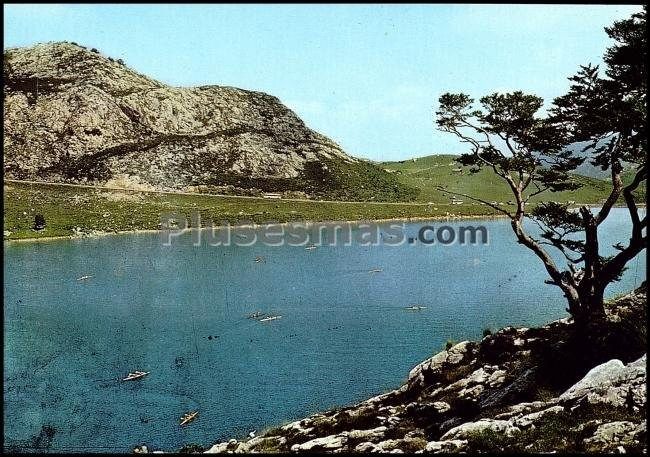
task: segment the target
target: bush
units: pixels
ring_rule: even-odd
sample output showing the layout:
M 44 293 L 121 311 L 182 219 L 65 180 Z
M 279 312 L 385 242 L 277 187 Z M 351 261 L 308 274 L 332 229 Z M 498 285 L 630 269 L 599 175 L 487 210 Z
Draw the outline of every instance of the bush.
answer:
M 91 48 L 91 52 L 99 54 L 99 51 L 95 48 Z
M 202 453 L 206 450 L 205 449 L 204 447 L 198 444 L 192 443 L 183 446 L 179 451 L 179 453 L 190 454 L 198 453 Z
M 40 230 L 44 229 L 46 224 L 44 216 L 41 214 L 36 214 L 34 220 L 33 229 L 36 230 Z
M 457 341 L 456 341 L 452 339 L 448 339 L 446 342 L 445 347 L 446 350 L 448 350 L 450 349 L 457 344 Z
M 427 444 L 427 440 L 421 437 L 413 437 L 415 438 L 407 439 L 403 440 L 400 448 L 407 453 L 414 453 L 421 450 L 425 449 Z
M 492 335 L 492 331 L 489 327 L 484 329 L 482 334 L 483 336 L 484 337 L 488 337 L 486 336 Z

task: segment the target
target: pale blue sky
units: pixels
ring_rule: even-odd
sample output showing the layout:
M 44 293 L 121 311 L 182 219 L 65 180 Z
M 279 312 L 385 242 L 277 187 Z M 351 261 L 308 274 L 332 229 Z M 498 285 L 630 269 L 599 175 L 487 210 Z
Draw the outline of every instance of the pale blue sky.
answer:
M 377 160 L 397 160 L 428 153 L 462 153 L 465 147 L 433 126 L 433 109 L 439 95 L 446 91 L 464 91 L 476 97 L 492 92 L 518 89 L 538 94 L 548 100 L 563 93 L 569 85 L 566 79 L 583 63 L 599 63 L 608 40 L 602 28 L 639 10 L 641 6 L 459 5 L 7 5 L 4 9 L 4 47 L 23 46 L 38 42 L 66 40 L 97 48 L 106 55 L 124 59 L 128 66 L 166 83 L 181 86 L 208 84 L 228 85 L 271 93 L 299 114 L 310 127 L 334 139 L 350 154 Z

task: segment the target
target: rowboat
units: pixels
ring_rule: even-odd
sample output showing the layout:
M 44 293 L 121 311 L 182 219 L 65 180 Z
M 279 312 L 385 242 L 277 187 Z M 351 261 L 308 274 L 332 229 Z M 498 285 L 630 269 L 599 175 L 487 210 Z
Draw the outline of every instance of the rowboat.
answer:
M 127 374 L 129 375 L 121 380 L 125 381 L 128 381 L 140 379 L 149 374 L 151 372 L 136 371 L 132 373 Z
M 281 318 L 283 316 L 277 315 L 279 316 L 270 316 L 259 320 L 259 322 L 266 322 L 276 320 Z
M 198 411 L 194 411 L 183 415 L 180 420 L 180 425 L 183 426 L 193 421 L 196 417 L 198 415 Z

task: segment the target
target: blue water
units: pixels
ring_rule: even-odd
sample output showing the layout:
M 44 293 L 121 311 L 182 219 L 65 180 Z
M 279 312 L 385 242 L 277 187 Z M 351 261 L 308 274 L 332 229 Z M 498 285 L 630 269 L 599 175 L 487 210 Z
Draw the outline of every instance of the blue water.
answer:
M 324 246 L 308 252 L 303 246 L 193 247 L 189 233 L 165 248 L 156 233 L 30 243 L 5 243 L 4 446 L 30 451 L 44 424 L 57 429 L 48 449 L 56 451 L 130 452 L 135 444 L 146 444 L 152 449 L 175 450 L 187 443 L 211 443 L 289 421 L 326 408 L 348 404 L 399 386 L 414 365 L 443 348 L 446 340 L 480 339 L 483 329 L 511 325 L 537 325 L 566 315 L 564 299 L 557 288 L 544 284 L 545 271 L 535 256 L 517 243 L 506 220 L 429 223 L 433 226 L 485 225 L 489 232 L 489 245 L 478 245 Z M 604 246 L 626 241 L 630 234 L 624 209 L 616 209 L 599 232 Z M 632 262 L 622 281 L 607 289 L 608 297 L 639 285 L 645 274 L 645 256 Z M 244 317 L 256 310 L 283 315 L 282 319 L 263 324 Z M 136 368 L 152 372 L 142 381 L 122 383 L 117 380 Z M 177 421 L 184 412 L 199 410 L 199 419 L 182 429 Z M 414 303 L 428 307 L 416 313 L 403 308 Z M 411 235 L 426 223 L 406 224 Z M 76 281 L 82 275 L 93 275 L 88 281 Z M 265 262 L 254 263 L 255 256 L 265 256 Z

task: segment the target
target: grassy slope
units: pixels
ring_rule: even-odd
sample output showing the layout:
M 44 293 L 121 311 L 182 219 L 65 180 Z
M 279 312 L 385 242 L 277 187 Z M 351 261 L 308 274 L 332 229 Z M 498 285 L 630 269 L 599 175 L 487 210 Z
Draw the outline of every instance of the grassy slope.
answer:
M 450 196 L 446 195 L 434 188 L 438 185 L 446 186 L 448 190 L 479 197 L 488 201 L 508 202 L 513 198 L 505 184 L 489 170 L 484 169 L 475 174 L 470 174 L 467 167 L 462 167 L 453 161 L 455 156 L 449 155 L 434 155 L 419 158 L 415 161 L 410 160 L 399 162 L 385 162 L 380 165 L 387 170 L 396 170 L 395 174 L 400 181 L 410 186 L 420 188 L 419 201 L 440 203 L 449 202 Z M 563 202 L 572 201 L 579 203 L 598 203 L 605 199 L 610 189 L 610 184 L 601 180 L 576 175 L 576 179 L 582 183 L 583 187 L 575 191 L 554 193 L 550 192 L 545 192 L 531 199 L 532 203 L 551 200 Z M 462 172 L 452 170 L 462 168 Z
M 43 184 L 6 183 L 4 187 L 4 230 L 12 232 L 7 239 L 38 238 L 72 235 L 74 227 L 80 227 L 86 231 L 117 231 L 143 229 L 157 229 L 162 214 L 173 212 L 184 214 L 189 219 L 194 210 L 200 212 L 203 223 L 226 221 L 233 223 L 253 221 L 258 223 L 267 222 L 346 220 L 364 220 L 418 217 L 439 217 L 447 215 L 490 215 L 495 213 L 492 209 L 479 205 L 436 205 L 400 203 L 387 204 L 360 202 L 332 202 L 276 200 L 257 198 L 237 198 L 196 195 L 165 194 L 130 191 L 112 191 L 79 187 L 67 187 Z M 35 214 L 42 214 L 47 222 L 45 230 L 35 232 L 32 228 Z
M 226 221 L 233 223 L 252 221 L 259 223 L 268 222 L 347 220 L 366 220 L 395 218 L 494 215 L 495 210 L 461 197 L 465 203 L 461 205 L 450 205 L 450 197 L 434 189 L 436 185 L 448 186 L 450 190 L 478 196 L 489 201 L 507 202 L 512 198 L 502 184 L 486 170 L 474 175 L 452 171 L 457 167 L 450 155 L 427 156 L 414 161 L 382 163 L 380 167 L 397 171 L 390 177 L 406 185 L 397 187 L 387 185 L 384 197 L 398 200 L 409 195 L 403 189 L 416 188 L 420 190 L 416 203 L 323 202 L 313 201 L 273 200 L 258 198 L 230 198 L 205 195 L 180 195 L 127 191 L 111 191 L 78 187 L 66 187 L 43 184 L 5 183 L 4 204 L 4 231 L 10 231 L 9 239 L 61 236 L 71 235 L 76 226 L 85 231 L 118 231 L 142 229 L 158 229 L 161 213 L 178 212 L 189 218 L 193 211 L 199 211 L 204 223 Z M 533 200 L 574 201 L 578 203 L 597 203 L 604 199 L 609 189 L 609 183 L 592 178 L 576 177 L 586 185 L 575 192 L 545 193 Z M 359 185 L 355 192 L 371 199 L 370 189 L 377 189 L 376 183 L 368 182 L 374 176 L 357 170 L 346 170 L 345 174 L 334 173 Z M 46 218 L 46 229 L 42 231 L 32 230 L 35 215 L 41 213 Z M 329 183 L 333 187 L 346 188 L 337 183 Z M 350 198 L 351 194 L 338 196 Z M 364 178 L 362 183 L 359 177 L 360 173 Z M 382 183 L 390 182 L 381 178 Z
M 265 192 L 301 191 L 318 198 L 340 201 L 369 201 L 402 202 L 414 201 L 418 193 L 418 189 L 408 186 L 391 173 L 387 173 L 382 167 L 363 161 L 349 163 L 339 159 L 329 159 L 323 158 L 318 161 L 307 162 L 304 169 L 300 175 L 294 178 L 254 178 L 249 176 L 235 175 L 226 170 L 218 173 L 218 178 L 208 180 L 207 185 L 230 185 L 246 189 L 253 189 Z M 198 181 L 197 185 L 206 184 Z

